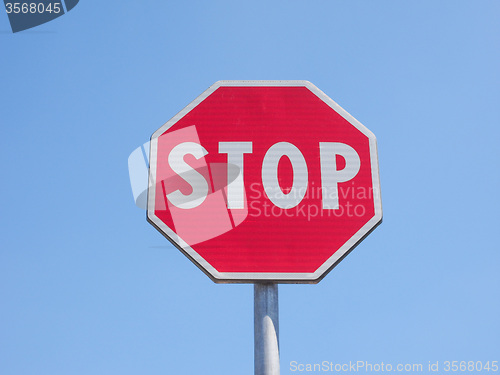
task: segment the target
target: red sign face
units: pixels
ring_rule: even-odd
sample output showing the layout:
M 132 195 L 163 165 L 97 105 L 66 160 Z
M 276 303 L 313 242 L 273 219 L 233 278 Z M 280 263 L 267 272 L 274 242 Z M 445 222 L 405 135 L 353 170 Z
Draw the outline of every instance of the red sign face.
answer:
M 311 83 L 304 81 L 219 81 L 154 133 L 151 139 L 150 166 L 150 181 L 148 193 L 148 220 L 177 247 L 216 282 L 317 282 L 382 221 L 376 140 L 372 133 Z

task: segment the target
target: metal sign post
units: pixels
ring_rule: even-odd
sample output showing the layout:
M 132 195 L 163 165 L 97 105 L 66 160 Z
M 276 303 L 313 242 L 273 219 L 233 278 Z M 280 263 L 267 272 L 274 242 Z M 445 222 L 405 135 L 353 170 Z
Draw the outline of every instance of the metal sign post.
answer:
M 254 286 L 254 367 L 255 375 L 280 375 L 279 352 L 279 319 L 278 296 L 278 285 L 271 283 L 256 283 Z

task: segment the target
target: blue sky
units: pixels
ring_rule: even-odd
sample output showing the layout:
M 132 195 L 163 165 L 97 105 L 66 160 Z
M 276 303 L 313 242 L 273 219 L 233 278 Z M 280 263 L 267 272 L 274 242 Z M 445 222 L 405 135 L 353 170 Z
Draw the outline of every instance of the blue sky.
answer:
M 280 337 L 282 374 L 291 374 L 290 361 L 301 363 L 368 361 L 372 363 L 440 363 L 440 372 L 445 361 L 500 361 L 500 254 L 496 239 L 499 221 L 500 103 L 500 4 L 496 1 L 319 1 L 107 2 L 81 1 L 69 14 L 33 29 L 12 35 L 6 13 L 0 14 L 0 161 L 1 165 L 0 254 L 0 373 L 5 375 L 156 374 L 253 374 L 253 289 L 251 285 L 216 285 L 146 222 L 145 212 L 134 205 L 127 167 L 127 156 L 157 129 L 214 82 L 223 79 L 298 79 L 311 81 L 377 135 L 385 222 L 318 285 L 280 285 Z

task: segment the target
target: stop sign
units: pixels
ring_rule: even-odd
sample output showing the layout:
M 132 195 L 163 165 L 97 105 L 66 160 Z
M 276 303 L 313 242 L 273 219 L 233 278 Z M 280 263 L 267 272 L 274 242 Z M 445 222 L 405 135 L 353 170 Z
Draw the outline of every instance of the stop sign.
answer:
M 308 81 L 218 81 L 152 135 L 150 146 L 150 174 L 147 219 L 152 224 L 201 269 L 216 282 L 254 282 L 258 281 L 315 283 L 321 279 L 381 222 L 382 215 L 376 141 L 373 134 L 315 86 Z

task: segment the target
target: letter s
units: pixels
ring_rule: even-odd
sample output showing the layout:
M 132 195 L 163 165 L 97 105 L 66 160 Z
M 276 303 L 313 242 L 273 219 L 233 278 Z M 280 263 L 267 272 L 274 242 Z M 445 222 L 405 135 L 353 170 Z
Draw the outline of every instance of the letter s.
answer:
M 208 184 L 204 176 L 194 169 L 184 161 L 184 157 L 188 154 L 193 155 L 197 160 L 208 154 L 207 150 L 198 143 L 190 142 L 184 142 L 174 147 L 168 155 L 168 162 L 171 169 L 191 185 L 192 189 L 191 194 L 185 195 L 179 189 L 166 195 L 169 201 L 175 206 L 182 209 L 189 209 L 197 207 L 203 203 L 207 196 L 209 189 Z

